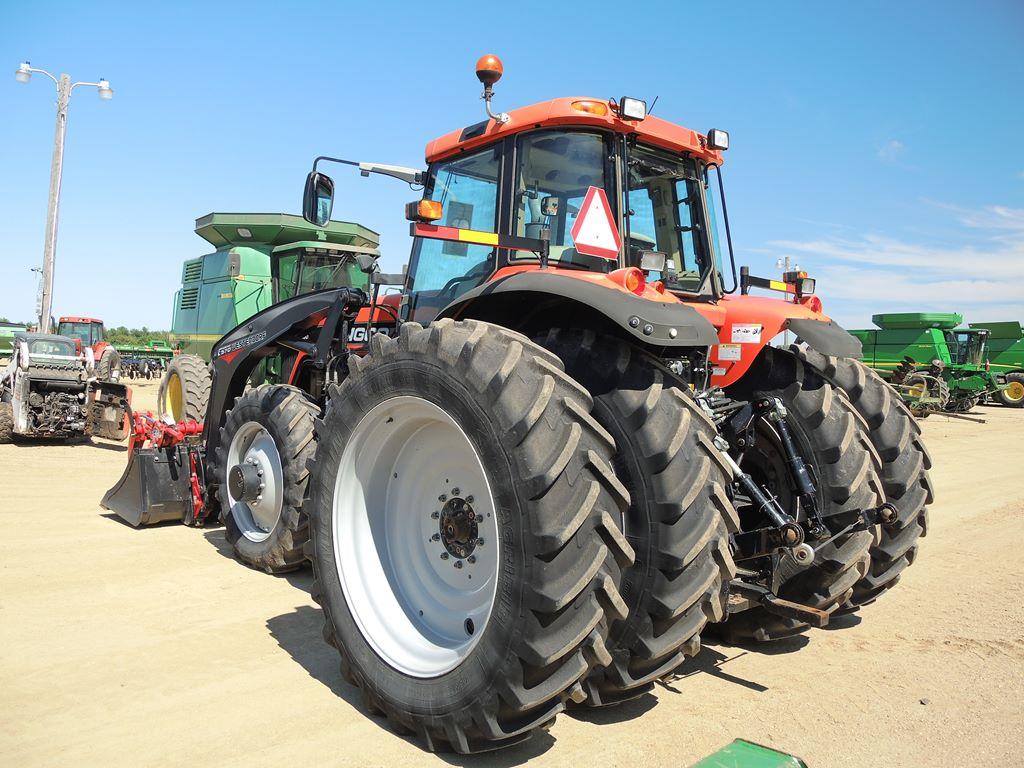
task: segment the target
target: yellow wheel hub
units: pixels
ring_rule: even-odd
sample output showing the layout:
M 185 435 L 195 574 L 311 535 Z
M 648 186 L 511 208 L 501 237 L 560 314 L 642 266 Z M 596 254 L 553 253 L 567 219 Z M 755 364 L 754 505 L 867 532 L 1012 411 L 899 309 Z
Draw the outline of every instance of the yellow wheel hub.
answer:
M 1024 382 L 1016 381 L 1012 381 L 1003 393 L 1005 398 L 1015 403 L 1024 400 Z
M 167 393 L 167 404 L 171 415 L 175 422 L 181 421 L 184 413 L 184 395 L 182 383 L 179 375 L 173 372 L 168 376 Z

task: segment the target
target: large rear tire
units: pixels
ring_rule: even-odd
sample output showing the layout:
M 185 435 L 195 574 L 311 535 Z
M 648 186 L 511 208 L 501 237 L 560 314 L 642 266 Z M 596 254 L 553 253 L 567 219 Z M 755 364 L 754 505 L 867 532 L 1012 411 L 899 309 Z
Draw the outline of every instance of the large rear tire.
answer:
M 225 416 L 212 474 L 218 487 L 217 494 L 226 528 L 226 536 L 238 559 L 249 566 L 274 574 L 295 570 L 305 564 L 304 546 L 308 539 L 308 521 L 301 511 L 309 474 L 307 463 L 315 452 L 314 423 L 320 410 L 300 389 L 284 385 L 263 385 L 243 394 Z M 254 488 L 246 488 L 246 481 L 258 483 Z
M 1019 408 L 1024 407 L 1024 373 L 1018 372 L 1014 372 L 1006 375 L 1008 387 L 998 391 L 996 396 L 1001 404 L 1010 407 L 1015 407 Z
M 111 381 L 114 373 L 121 367 L 121 358 L 119 353 L 111 345 L 104 348 L 100 358 L 96 365 L 96 372 L 97 378 L 101 381 Z
M 817 481 L 818 505 L 832 538 L 823 544 L 810 541 L 816 552 L 812 565 L 803 568 L 787 556 L 776 561 L 774 590 L 780 597 L 833 614 L 851 597 L 855 585 L 868 573 L 872 533 L 867 530 L 844 530 L 860 522 L 862 511 L 880 506 L 884 499 L 869 439 L 851 405 L 836 387 L 790 352 L 766 347 L 750 371 L 727 394 L 740 400 L 759 395 L 780 398 L 787 410 L 786 422 L 805 461 L 809 464 Z M 793 515 L 792 492 L 787 484 L 785 462 L 768 426 L 762 421 L 756 445 L 740 462 L 741 467 L 763 482 L 767 477 L 770 490 L 777 496 L 783 508 Z M 807 624 L 796 619 L 780 617 L 759 606 L 734 615 L 717 628 L 728 641 L 752 639 L 766 642 L 791 636 L 807 630 Z M 740 508 L 741 520 L 746 524 L 748 511 Z
M 207 363 L 197 355 L 183 354 L 172 358 L 162 379 L 158 392 L 158 407 L 161 414 L 168 414 L 176 421 L 190 420 L 201 422 L 205 419 L 212 379 Z
M 306 508 L 310 522 L 315 598 L 324 608 L 326 640 L 340 651 L 343 676 L 360 689 L 369 710 L 384 713 L 397 731 L 418 734 L 430 750 L 451 749 L 465 753 L 507 746 L 548 725 L 569 699 L 583 699 L 582 682 L 593 667 L 612 662 L 606 644 L 609 623 L 627 614 L 618 586 L 633 554 L 620 529 L 629 496 L 612 471 L 613 440 L 589 414 L 592 403 L 586 392 L 564 373 L 558 358 L 518 334 L 482 322 L 445 320 L 426 328 L 406 322 L 395 340 L 374 334 L 368 357 L 351 359 L 348 379 L 330 390 L 324 420 L 317 425 L 318 445 Z
M 805 347 L 791 347 L 793 352 L 843 391 L 863 421 L 880 463 L 880 473 L 886 501 L 897 509 L 897 519 L 893 524 L 877 526 L 870 553 L 872 562 L 869 571 L 855 586 L 847 607 L 855 608 L 872 602 L 897 583 L 903 571 L 913 563 L 917 556 L 919 540 L 927 532 L 927 505 L 933 502 L 934 494 L 928 475 L 931 459 L 924 445 L 920 427 L 897 393 L 872 370 L 859 361 L 827 356 Z
M 582 330 L 554 330 L 537 340 L 560 357 L 568 373 L 587 388 L 595 402 L 593 414 L 616 442 L 615 470 L 631 495 L 625 533 L 637 556 L 634 564 L 625 574 L 622 590 L 630 614 L 612 625 L 609 642 L 613 663 L 592 673 L 585 685 L 587 704 L 595 706 L 613 704 L 641 695 L 700 649 L 699 635 L 707 623 L 725 618 L 729 586 L 735 570 L 729 550 L 729 533 L 738 529 L 738 518 L 727 494 L 731 476 L 713 443 L 716 430 L 708 417 L 657 360 L 617 339 Z

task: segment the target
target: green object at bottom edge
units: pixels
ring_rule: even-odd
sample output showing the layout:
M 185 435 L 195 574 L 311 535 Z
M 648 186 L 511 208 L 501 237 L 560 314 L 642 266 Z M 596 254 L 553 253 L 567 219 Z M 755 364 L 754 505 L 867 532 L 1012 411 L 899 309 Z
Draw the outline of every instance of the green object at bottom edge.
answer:
M 737 739 L 721 749 L 697 762 L 690 768 L 807 768 L 806 763 L 799 758 L 745 740 Z

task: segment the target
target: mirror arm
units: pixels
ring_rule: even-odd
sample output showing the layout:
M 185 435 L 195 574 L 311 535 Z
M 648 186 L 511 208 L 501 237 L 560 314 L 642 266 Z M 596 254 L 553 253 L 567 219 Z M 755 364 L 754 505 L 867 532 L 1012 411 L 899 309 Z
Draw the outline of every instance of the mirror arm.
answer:
M 319 162 L 323 161 L 358 167 L 362 176 L 368 176 L 371 172 L 384 175 L 404 181 L 410 184 L 423 184 L 425 173 L 415 169 L 399 166 L 355 161 L 327 156 L 317 156 L 313 164 L 313 172 L 317 171 Z

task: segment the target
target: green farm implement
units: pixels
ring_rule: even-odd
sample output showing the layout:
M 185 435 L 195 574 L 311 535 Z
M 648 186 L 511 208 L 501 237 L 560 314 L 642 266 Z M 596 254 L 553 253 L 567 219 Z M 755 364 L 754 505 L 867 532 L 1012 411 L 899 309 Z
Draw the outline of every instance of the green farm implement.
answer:
M 996 393 L 992 398 L 1005 405 L 1012 407 L 1024 407 L 1024 329 L 1019 321 L 1003 321 L 1001 322 L 982 322 L 969 324 L 971 329 L 983 329 L 989 332 L 985 358 L 992 372 L 1006 377 L 1007 387 Z
M 873 315 L 872 320 L 879 329 L 850 330 L 862 343 L 864 362 L 896 388 L 915 415 L 922 417 L 935 412 L 966 413 L 988 395 L 996 395 L 1008 387 L 1006 377 L 991 370 L 986 360 L 986 350 L 990 334 L 987 329 L 959 327 L 964 318 L 958 313 L 890 313 Z
M 213 252 L 184 262 L 181 287 L 175 294 L 170 341 L 181 353 L 168 360 L 159 395 L 160 409 L 176 418 L 202 419 L 210 386 L 207 367 L 213 346 L 224 334 L 268 307 L 301 294 L 338 287 L 368 288 L 370 278 L 358 267 L 358 258 L 378 258 L 379 234 L 354 222 L 332 221 L 317 227 L 297 216 L 285 214 L 213 213 L 197 219 L 195 232 L 215 248 Z M 272 356 L 263 361 L 251 380 L 259 383 L 280 381 L 280 356 Z

